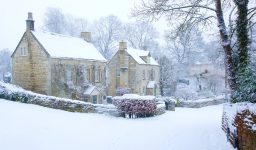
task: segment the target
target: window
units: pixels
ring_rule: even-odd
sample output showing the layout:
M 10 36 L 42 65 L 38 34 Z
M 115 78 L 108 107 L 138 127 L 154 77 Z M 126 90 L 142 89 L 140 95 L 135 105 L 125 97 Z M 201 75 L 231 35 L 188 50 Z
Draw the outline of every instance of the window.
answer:
M 96 75 L 95 73 L 97 69 L 96 70 L 94 64 L 91 69 L 91 82 L 94 84 L 95 83 Z
M 120 77 L 120 68 L 117 68 L 116 71 L 116 76 L 119 77 Z
M 155 70 L 153 70 L 153 79 L 151 80 L 155 80 Z
M 87 71 L 87 81 L 91 82 L 89 81 L 91 81 L 91 77 L 90 68 L 88 68 Z
M 92 103 L 95 104 L 97 103 L 97 95 L 93 95 L 92 98 Z
M 143 86 L 143 95 L 146 95 L 146 86 Z
M 102 73 L 99 67 L 98 72 L 98 77 L 100 83 L 101 79 L 102 81 L 101 76 Z
M 69 70 L 66 70 L 66 75 L 67 81 L 71 81 L 72 79 L 72 74 L 71 70 L 67 69 Z
M 98 69 L 97 68 L 95 74 L 96 78 L 96 82 L 100 82 L 101 73 L 100 68 L 99 66 Z
M 148 70 L 147 75 L 148 80 L 150 80 L 150 70 Z
M 152 69 L 150 73 L 150 80 L 154 80 L 154 70 Z
M 102 70 L 101 73 L 101 81 L 105 80 L 105 70 Z
M 27 56 L 27 49 L 25 47 L 21 47 L 20 50 L 20 56 Z
M 99 66 L 98 71 L 98 80 L 100 83 L 101 79 L 101 70 Z
M 143 70 L 142 74 L 142 78 L 144 81 L 146 77 L 145 76 L 145 70 Z
M 99 73 L 97 68 L 95 71 L 95 81 L 98 82 L 99 80 L 98 75 Z

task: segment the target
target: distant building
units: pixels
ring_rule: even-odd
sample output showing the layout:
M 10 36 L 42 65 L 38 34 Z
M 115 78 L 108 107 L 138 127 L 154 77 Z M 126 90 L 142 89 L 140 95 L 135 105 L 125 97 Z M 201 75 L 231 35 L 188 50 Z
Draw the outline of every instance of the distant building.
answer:
M 38 93 L 50 95 L 67 98 L 78 99 L 95 103 L 102 103 L 102 98 L 105 97 L 106 91 L 106 60 L 94 46 L 90 43 L 91 39 L 91 35 L 90 32 L 81 32 L 81 38 L 72 37 L 58 34 L 39 32 L 34 30 L 34 21 L 31 13 L 28 13 L 28 18 L 26 21 L 26 30 L 12 55 L 12 67 L 13 83 L 22 87 L 25 89 L 33 91 Z
M 142 95 L 159 95 L 159 80 L 160 68 L 158 63 L 153 59 L 148 51 L 140 50 L 131 48 L 127 48 L 127 42 L 119 42 L 119 49 L 116 53 L 107 64 L 108 67 L 107 76 L 108 95 L 114 96 L 116 95 L 120 95 L 128 93 L 132 93 Z

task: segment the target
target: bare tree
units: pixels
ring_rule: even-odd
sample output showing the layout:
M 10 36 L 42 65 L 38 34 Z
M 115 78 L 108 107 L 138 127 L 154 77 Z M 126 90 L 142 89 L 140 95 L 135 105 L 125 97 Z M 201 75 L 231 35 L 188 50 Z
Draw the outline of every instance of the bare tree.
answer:
M 191 60 L 191 55 L 190 55 L 192 51 L 197 51 L 203 47 L 204 45 L 201 35 L 196 29 L 185 30 L 177 29 L 173 29 L 168 32 L 167 32 L 165 36 L 165 40 L 167 45 L 167 49 L 169 50 L 172 55 L 174 55 L 176 59 L 179 64 L 188 64 L 192 63 L 193 60 Z
M 94 23 L 94 30 L 95 35 L 93 41 L 93 42 L 95 45 L 100 51 L 105 58 L 109 59 L 112 55 L 116 48 L 117 44 L 118 41 L 121 35 L 122 25 L 122 23 L 117 16 L 110 15 L 110 16 L 100 18 L 99 20 Z
M 191 26 L 206 25 L 212 21 L 212 17 L 217 19 L 217 25 L 219 29 L 219 33 L 222 44 L 225 54 L 225 61 L 227 65 L 228 82 L 232 92 L 232 94 L 235 90 L 235 74 L 233 66 L 232 53 L 232 49 L 230 44 L 230 40 L 228 35 L 223 15 L 221 0 L 207 1 L 209 0 L 198 0 L 192 1 L 188 0 L 180 1 L 158 0 L 149 0 L 146 2 L 142 0 L 142 2 L 135 10 L 133 16 L 145 17 L 155 19 L 164 15 L 170 20 L 174 19 L 178 20 L 183 24 L 189 24 Z M 216 16 L 210 15 L 209 11 L 216 14 Z M 214 3 L 216 7 L 212 7 Z
M 237 81 L 237 77 L 240 76 L 235 67 L 233 56 L 235 52 L 238 56 L 238 66 L 242 69 L 247 67 L 247 62 L 248 40 L 247 36 L 248 32 L 248 20 L 254 16 L 256 10 L 254 6 L 248 9 L 248 4 L 249 0 L 233 0 L 233 1 L 237 8 L 236 31 L 238 43 L 238 49 L 237 53 L 232 50 L 231 44 L 230 37 L 225 23 L 223 11 L 223 6 L 226 6 L 221 2 L 228 3 L 232 3 L 228 0 L 192 0 L 175 1 L 167 0 L 150 0 L 146 1 L 142 0 L 140 5 L 135 8 L 133 15 L 139 17 L 144 17 L 152 19 L 157 19 L 162 16 L 166 16 L 168 20 L 174 20 L 180 24 L 180 26 L 193 26 L 206 25 L 212 21 L 212 17 L 216 19 L 217 24 L 216 24 L 219 30 L 219 36 L 221 40 L 221 44 L 224 51 L 226 70 L 228 78 L 227 78 L 231 91 L 232 97 L 233 99 L 239 85 L 241 87 Z M 246 87 L 242 87 L 245 89 L 250 87 Z M 215 16 L 209 14 L 212 14 L 215 13 Z
M 49 8 L 48 8 L 45 14 L 43 29 L 44 30 L 61 34 L 65 33 L 65 27 L 66 25 L 65 16 L 61 9 L 51 7 Z
M 157 61 L 159 61 L 160 69 L 160 84 L 159 82 L 160 94 L 163 96 L 170 95 L 175 92 L 175 88 L 173 88 L 174 79 L 173 72 L 173 67 L 172 63 L 170 59 L 163 55 L 164 56 L 160 56 L 159 60 Z
M 134 48 L 139 49 L 145 49 L 153 51 L 157 46 L 156 38 L 157 38 L 159 34 L 155 27 L 153 26 L 151 22 L 147 21 L 140 21 L 133 23 L 129 23 L 124 26 L 124 30 L 123 34 L 124 34 L 123 38 L 128 41 L 130 45 Z
M 61 9 L 57 8 L 49 7 L 51 8 L 48 8 L 45 14 L 44 20 L 44 24 L 42 29 L 46 31 L 73 36 L 79 36 L 81 32 L 86 31 L 87 31 L 90 29 L 90 25 L 88 21 L 86 19 L 74 17 L 73 15 L 63 13 Z
M 0 80 L 4 75 L 5 74 L 9 72 L 11 72 L 11 60 L 10 55 L 11 57 L 11 51 L 10 51 L 7 49 L 2 49 L 4 50 L 0 50 L 0 59 L 1 57 L 0 62 Z
M 66 34 L 73 36 L 80 36 L 81 31 L 82 32 L 89 31 L 92 29 L 90 29 L 90 25 L 88 21 L 86 19 L 74 17 L 73 15 L 69 15 L 69 14 L 65 16 L 65 20 L 66 24 L 65 29 Z

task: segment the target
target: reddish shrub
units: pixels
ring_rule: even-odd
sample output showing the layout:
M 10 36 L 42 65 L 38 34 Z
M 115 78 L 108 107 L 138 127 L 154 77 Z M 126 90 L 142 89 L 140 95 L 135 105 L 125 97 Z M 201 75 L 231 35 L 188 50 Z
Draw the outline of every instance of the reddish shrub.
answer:
M 143 99 L 143 97 L 130 98 L 120 97 L 114 97 L 113 99 L 113 103 L 118 109 L 123 117 L 135 118 L 142 117 L 149 117 L 155 115 L 156 111 L 156 101 L 151 99 Z

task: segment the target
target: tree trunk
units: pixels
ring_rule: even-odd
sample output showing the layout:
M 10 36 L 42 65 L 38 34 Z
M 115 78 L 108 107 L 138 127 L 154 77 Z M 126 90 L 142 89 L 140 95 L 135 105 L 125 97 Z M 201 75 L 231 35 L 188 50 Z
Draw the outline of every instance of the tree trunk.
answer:
M 220 36 L 225 55 L 225 59 L 227 78 L 229 86 L 231 90 L 231 96 L 233 96 L 233 94 L 236 89 L 235 72 L 232 57 L 232 49 L 231 47 L 229 38 L 227 32 L 224 19 L 223 20 L 223 15 L 221 3 L 221 0 L 215 0 L 216 13 L 218 25 Z
M 248 0 L 239 1 L 234 0 L 234 1 L 237 6 L 238 12 L 238 16 L 236 22 L 236 27 L 238 46 L 238 53 L 239 69 L 240 73 L 244 72 L 246 70 L 248 63 L 248 28 L 247 30 L 248 22 L 247 16 L 248 10 Z

